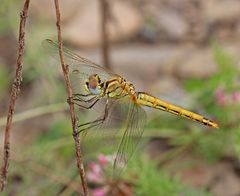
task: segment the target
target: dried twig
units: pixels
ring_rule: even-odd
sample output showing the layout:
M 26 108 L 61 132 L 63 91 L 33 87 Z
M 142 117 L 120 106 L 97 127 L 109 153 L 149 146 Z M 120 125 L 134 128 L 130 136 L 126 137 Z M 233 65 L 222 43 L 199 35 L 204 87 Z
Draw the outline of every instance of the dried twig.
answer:
M 56 24 L 58 32 L 58 40 L 59 54 L 62 68 L 65 82 L 66 83 L 67 91 L 70 102 L 70 112 L 72 124 L 73 132 L 73 136 L 75 143 L 76 152 L 77 160 L 77 164 L 79 171 L 80 178 L 81 178 L 84 195 L 88 195 L 88 191 L 87 184 L 85 176 L 84 168 L 82 158 L 80 144 L 79 138 L 77 132 L 78 134 L 78 124 L 76 116 L 74 111 L 73 96 L 71 85 L 68 75 L 68 69 L 66 65 L 64 63 L 63 50 L 62 45 L 61 26 L 60 13 L 59 4 L 58 0 L 54 0 L 55 4 L 56 14 L 57 21 Z
M 110 65 L 109 48 L 109 41 L 108 36 L 109 38 L 108 32 L 107 25 L 109 17 L 109 4 L 108 0 L 100 0 L 100 4 L 101 18 L 101 45 L 102 49 L 103 65 L 109 69 L 110 69 Z
M 20 89 L 22 78 L 22 62 L 24 50 L 25 42 L 25 31 L 26 19 L 27 17 L 30 0 L 26 0 L 22 11 L 20 14 L 20 26 L 19 30 L 18 51 L 18 55 L 16 63 L 16 72 L 15 79 L 12 85 L 10 102 L 9 105 L 6 125 L 5 130 L 4 144 L 3 159 L 1 170 L 0 183 L 0 188 L 2 192 L 4 188 L 6 181 L 9 164 L 10 150 L 10 131 L 12 123 L 13 113 L 14 113 L 15 105 Z

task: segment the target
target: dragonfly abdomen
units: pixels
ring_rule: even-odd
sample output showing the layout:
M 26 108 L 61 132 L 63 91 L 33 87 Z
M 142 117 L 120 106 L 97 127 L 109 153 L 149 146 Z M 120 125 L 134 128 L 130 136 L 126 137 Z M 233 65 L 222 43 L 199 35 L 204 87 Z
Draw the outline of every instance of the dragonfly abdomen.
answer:
M 217 128 L 218 128 L 218 124 L 200 115 L 193 112 L 191 112 L 182 108 L 168 103 L 159 99 L 148 94 L 143 92 L 139 92 L 137 95 L 137 103 L 142 105 L 158 109 L 165 111 L 190 119 L 201 123 L 210 127 Z

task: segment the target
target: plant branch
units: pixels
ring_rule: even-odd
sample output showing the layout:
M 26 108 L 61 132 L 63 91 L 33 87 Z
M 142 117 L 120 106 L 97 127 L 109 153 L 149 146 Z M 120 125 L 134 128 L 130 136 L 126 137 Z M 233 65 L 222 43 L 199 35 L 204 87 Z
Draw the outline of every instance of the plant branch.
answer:
M 67 91 L 70 102 L 69 107 L 70 105 L 70 112 L 72 124 L 73 134 L 73 136 L 75 144 L 77 161 L 77 165 L 79 170 L 79 174 L 81 179 L 84 195 L 88 195 L 88 189 L 86 180 L 85 175 L 84 167 L 81 153 L 80 142 L 78 135 L 78 124 L 76 116 L 74 110 L 73 95 L 70 81 L 68 75 L 68 68 L 66 64 L 64 63 L 63 50 L 62 44 L 61 25 L 61 20 L 59 4 L 58 0 L 54 0 L 55 4 L 56 16 L 57 20 L 56 24 L 58 33 L 58 40 L 59 54 L 62 68 L 65 82 L 66 83 Z
M 4 142 L 3 159 L 0 176 L 0 187 L 1 191 L 3 191 L 5 186 L 9 164 L 10 152 L 10 133 L 12 122 L 15 106 L 18 95 L 20 93 L 20 89 L 22 78 L 22 61 L 24 52 L 25 40 L 25 30 L 26 22 L 28 11 L 30 0 L 25 0 L 24 6 L 22 11 L 20 14 L 20 26 L 19 31 L 18 50 L 18 54 L 16 64 L 16 73 L 14 81 L 12 85 L 11 94 L 8 111 L 6 127 L 5 128 Z

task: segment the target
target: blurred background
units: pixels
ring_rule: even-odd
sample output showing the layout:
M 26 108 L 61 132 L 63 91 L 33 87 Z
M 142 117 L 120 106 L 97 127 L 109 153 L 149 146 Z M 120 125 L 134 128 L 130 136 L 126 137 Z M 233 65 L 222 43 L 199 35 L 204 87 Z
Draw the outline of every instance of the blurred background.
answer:
M 148 119 L 140 145 L 115 186 L 110 183 L 104 168 L 109 166 L 108 156 L 96 151 L 96 160 L 88 159 L 88 149 L 84 149 L 86 155 L 84 159 L 91 194 L 97 196 L 110 194 L 115 195 L 191 195 L 202 195 L 233 196 L 240 195 L 240 123 L 239 119 L 240 95 L 239 87 L 240 45 L 240 0 L 234 0 L 121 0 L 107 0 L 107 34 L 104 38 L 110 41 L 107 55 L 110 68 L 133 83 L 137 90 L 147 92 L 162 99 L 208 117 L 218 122 L 221 128 L 214 130 L 194 122 L 157 110 L 146 108 Z M 11 160 L 7 187 L 2 195 L 79 195 L 81 191 L 75 155 L 75 151 L 68 108 L 66 91 L 60 67 L 42 47 L 41 41 L 48 38 L 56 40 L 55 13 L 53 1 L 44 0 L 40 1 L 32 0 L 26 30 L 26 46 L 24 60 L 22 89 L 17 103 L 11 135 Z M 101 0 L 70 0 L 66 1 L 60 0 L 64 45 L 96 63 L 104 65 L 102 48 L 101 23 L 102 13 Z M 0 13 L 0 96 L 1 156 L 2 161 L 3 134 L 9 100 L 9 94 L 15 73 L 15 67 L 19 22 L 19 16 L 24 1 L 10 0 L 1 0 Z

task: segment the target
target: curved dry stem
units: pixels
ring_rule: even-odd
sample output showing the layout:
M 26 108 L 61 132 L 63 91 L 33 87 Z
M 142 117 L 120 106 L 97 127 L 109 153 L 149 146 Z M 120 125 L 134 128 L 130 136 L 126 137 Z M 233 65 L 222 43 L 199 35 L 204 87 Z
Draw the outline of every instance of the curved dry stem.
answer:
M 79 138 L 77 133 L 79 132 L 78 129 L 78 124 L 76 116 L 74 111 L 73 94 L 71 84 L 68 75 L 68 69 L 65 63 L 64 64 L 63 49 L 62 43 L 61 26 L 61 20 L 59 4 L 58 0 L 54 0 L 55 3 L 56 17 L 57 20 L 56 23 L 58 34 L 58 39 L 59 55 L 63 73 L 69 99 L 70 103 L 69 105 L 70 107 L 70 112 L 72 124 L 73 134 L 73 136 L 75 144 L 76 153 L 77 161 L 77 165 L 79 170 L 79 174 L 81 179 L 84 195 L 88 195 L 88 189 L 85 174 L 82 157 L 81 153 L 80 142 Z
M 22 61 L 24 52 L 25 40 L 25 30 L 26 22 L 28 11 L 30 0 L 25 0 L 24 6 L 22 11 L 20 14 L 20 27 L 19 32 L 18 49 L 18 53 L 16 65 L 16 73 L 14 81 L 12 85 L 11 94 L 11 96 L 8 110 L 7 121 L 5 129 L 4 142 L 3 159 L 0 176 L 0 187 L 1 191 L 3 191 L 5 186 L 7 175 L 9 165 L 10 149 L 10 132 L 12 124 L 12 120 L 16 102 L 20 89 L 22 78 Z

